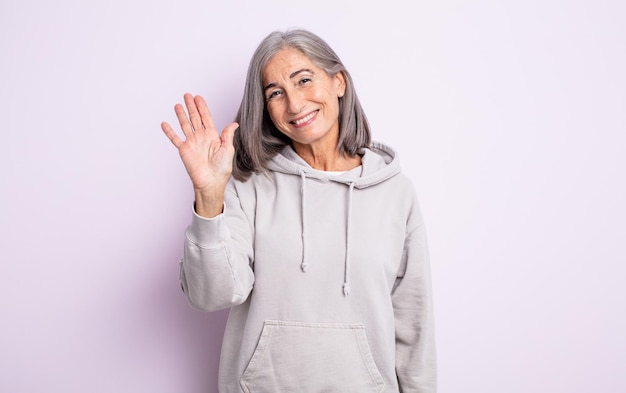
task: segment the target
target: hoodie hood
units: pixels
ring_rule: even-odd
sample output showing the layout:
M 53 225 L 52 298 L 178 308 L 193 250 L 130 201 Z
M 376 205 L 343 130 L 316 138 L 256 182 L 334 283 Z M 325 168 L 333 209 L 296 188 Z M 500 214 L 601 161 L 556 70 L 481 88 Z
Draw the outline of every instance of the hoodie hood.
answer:
M 367 148 L 362 149 L 359 153 L 362 157 L 360 166 L 338 175 L 314 169 L 295 152 L 291 146 L 287 146 L 268 163 L 268 170 L 301 177 L 301 220 L 302 224 L 301 233 L 302 244 L 301 271 L 305 274 L 309 268 L 309 262 L 307 258 L 307 221 L 306 208 L 307 198 L 306 185 L 307 179 L 330 181 L 346 185 L 349 189 L 346 217 L 346 235 L 343 292 L 346 297 L 350 294 L 351 239 L 352 207 L 353 190 L 374 186 L 400 173 L 400 168 L 395 150 L 381 143 L 374 142 Z
M 397 157 L 397 153 L 390 147 L 378 142 L 373 142 L 369 148 L 364 148 L 358 153 L 362 155 L 362 165 L 359 167 L 339 175 L 333 175 L 314 169 L 295 152 L 291 146 L 286 146 L 279 154 L 272 158 L 268 164 L 268 169 L 285 174 L 289 174 L 300 176 L 304 174 L 306 178 L 315 179 L 326 179 L 347 185 L 352 184 L 354 188 L 360 189 L 375 185 L 384 181 L 400 172 L 400 168 Z

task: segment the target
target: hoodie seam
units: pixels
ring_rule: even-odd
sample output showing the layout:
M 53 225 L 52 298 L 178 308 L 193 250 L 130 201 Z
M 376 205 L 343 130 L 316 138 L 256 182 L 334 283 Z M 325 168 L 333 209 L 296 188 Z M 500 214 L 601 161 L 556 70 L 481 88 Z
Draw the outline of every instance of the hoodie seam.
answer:
M 201 249 L 208 250 L 216 250 L 220 248 L 222 248 L 226 246 L 226 242 L 223 240 L 218 241 L 220 242 L 213 245 L 208 245 L 210 246 L 200 244 L 200 243 L 195 240 L 188 235 L 186 235 L 187 240 L 192 244 L 196 246 Z

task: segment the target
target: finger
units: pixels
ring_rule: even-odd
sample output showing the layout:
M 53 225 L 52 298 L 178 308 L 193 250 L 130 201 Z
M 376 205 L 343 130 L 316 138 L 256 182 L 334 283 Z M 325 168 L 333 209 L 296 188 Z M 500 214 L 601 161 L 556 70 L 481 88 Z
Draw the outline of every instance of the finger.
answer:
M 199 95 L 194 97 L 194 101 L 199 112 L 202 122 L 206 129 L 215 129 L 214 122 L 206 101 Z
M 189 115 L 189 119 L 193 128 L 194 132 L 197 132 L 203 130 L 202 120 L 198 111 L 194 98 L 189 92 L 184 95 L 184 99 Z
M 182 130 L 185 136 L 189 138 L 189 135 L 193 134 L 193 129 L 191 123 L 190 123 L 186 112 L 181 104 L 176 104 L 174 108 L 176 115 Z
M 237 123 L 232 123 L 227 126 L 223 130 L 221 135 L 222 143 L 229 147 L 233 147 L 233 144 L 234 136 L 236 132 L 239 128 L 239 124 Z
M 161 128 L 165 134 L 175 147 L 179 148 L 179 146 L 183 143 L 182 139 L 178 136 L 171 126 L 166 122 L 162 122 L 161 124 Z

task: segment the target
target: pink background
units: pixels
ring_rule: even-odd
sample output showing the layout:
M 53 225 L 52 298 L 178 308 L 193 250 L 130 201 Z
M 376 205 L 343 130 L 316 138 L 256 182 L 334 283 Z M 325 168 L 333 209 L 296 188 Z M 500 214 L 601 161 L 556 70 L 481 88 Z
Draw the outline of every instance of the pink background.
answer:
M 190 185 L 174 148 L 159 130 L 161 120 L 175 121 L 172 106 L 188 91 L 206 96 L 220 127 L 232 119 L 240 99 L 247 62 L 258 42 L 273 29 L 297 26 L 312 29 L 330 42 L 350 69 L 377 138 L 398 148 L 405 169 L 417 185 L 429 231 L 436 302 L 441 393 L 626 392 L 626 285 L 626 186 L 624 181 L 626 165 L 626 3 L 620 0 L 441 1 L 433 2 L 291 1 L 135 1 L 3 0 L 0 6 L 0 109 L 2 129 L 0 216 L 0 392 L 101 392 L 202 393 L 216 391 L 216 371 L 226 312 L 203 314 L 190 308 L 179 289 L 177 264 L 192 203 Z

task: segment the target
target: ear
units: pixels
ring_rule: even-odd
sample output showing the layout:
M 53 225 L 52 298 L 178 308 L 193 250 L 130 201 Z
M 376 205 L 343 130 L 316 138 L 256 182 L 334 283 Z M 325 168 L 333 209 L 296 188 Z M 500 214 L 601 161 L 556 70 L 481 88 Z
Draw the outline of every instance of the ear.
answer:
M 337 90 L 337 94 L 340 99 L 345 93 L 346 87 L 345 76 L 343 72 L 344 71 L 340 71 L 336 73 L 334 77 L 336 85 Z

